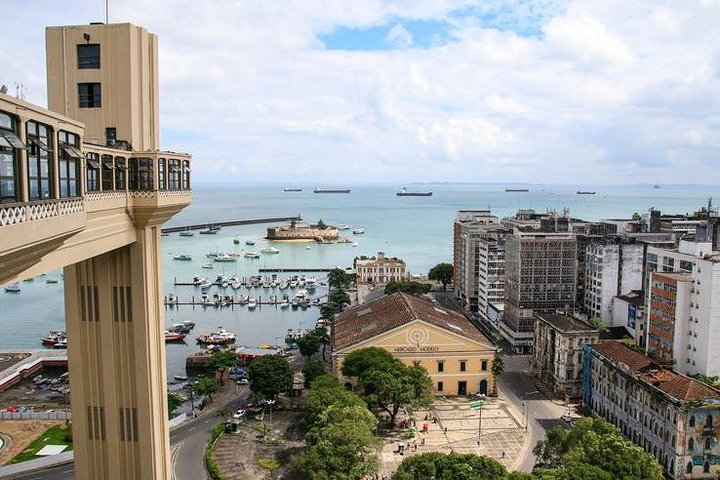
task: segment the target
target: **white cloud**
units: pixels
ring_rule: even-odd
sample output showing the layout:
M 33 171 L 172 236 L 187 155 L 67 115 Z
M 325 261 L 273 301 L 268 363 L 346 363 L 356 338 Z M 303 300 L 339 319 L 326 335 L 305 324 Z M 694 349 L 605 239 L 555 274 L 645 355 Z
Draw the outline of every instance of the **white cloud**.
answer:
M 647 174 L 660 183 L 698 181 L 718 177 L 718 167 L 709 160 L 716 156 L 720 138 L 720 13 L 716 2 L 698 0 L 638 2 L 615 0 L 395 1 L 290 0 L 277 5 L 257 0 L 242 1 L 114 0 L 110 19 L 141 24 L 160 37 L 161 109 L 164 147 L 193 152 L 195 175 L 201 180 L 267 179 L 267 166 L 296 180 L 329 181 L 373 180 L 379 176 L 413 180 L 552 181 L 575 178 L 606 182 L 635 182 Z M 9 0 L 0 42 L 11 47 L 0 51 L 0 83 L 24 83 L 29 101 L 45 104 L 44 25 L 84 23 L 101 17 L 101 6 L 70 0 L 60 8 L 56 2 Z M 340 27 L 365 28 L 390 26 L 387 41 L 395 50 L 345 51 L 327 49 L 317 38 Z M 422 49 L 406 27 L 414 20 L 438 20 L 448 26 L 445 43 Z M 505 12 L 502 20 L 488 26 L 483 18 L 451 17 L 449 13 L 468 6 L 480 12 Z

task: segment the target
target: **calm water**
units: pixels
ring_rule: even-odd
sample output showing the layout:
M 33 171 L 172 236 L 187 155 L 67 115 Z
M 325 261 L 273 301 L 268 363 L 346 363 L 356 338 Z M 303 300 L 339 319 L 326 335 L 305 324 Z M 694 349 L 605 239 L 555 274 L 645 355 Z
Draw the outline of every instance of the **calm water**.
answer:
M 195 273 L 213 277 L 219 273 L 243 276 L 255 274 L 262 267 L 307 268 L 350 266 L 356 255 L 372 255 L 379 251 L 406 259 L 410 272 L 424 274 L 433 264 L 452 259 L 452 223 L 458 209 L 490 209 L 499 216 L 511 215 L 519 208 L 533 208 L 539 211 L 569 207 L 572 216 L 592 220 L 614 217 L 630 217 L 634 211 L 642 212 L 653 206 L 667 213 L 681 213 L 693 211 L 706 203 L 708 196 L 718 197 L 720 188 L 581 187 L 585 190 L 597 190 L 597 195 L 575 195 L 576 186 L 529 186 L 529 193 L 506 193 L 506 185 L 446 185 L 416 186 L 410 190 L 433 190 L 433 197 L 395 197 L 396 186 L 352 186 L 352 194 L 313 194 L 311 186 L 301 185 L 303 192 L 282 193 L 282 186 L 242 186 L 194 186 L 194 203 L 167 224 L 178 225 L 301 214 L 306 219 L 314 222 L 320 219 L 329 224 L 347 223 L 352 228 L 365 228 L 365 235 L 345 234 L 358 243 L 357 247 L 347 244 L 322 245 L 310 244 L 274 244 L 282 252 L 277 255 L 263 255 L 258 259 L 239 258 L 236 263 L 214 263 L 215 270 L 203 270 L 200 265 L 208 262 L 204 255 L 211 251 L 237 251 L 263 248 L 266 225 L 225 228 L 217 235 L 196 235 L 192 237 L 180 237 L 176 234 L 163 238 L 165 294 L 174 293 L 182 300 L 201 294 L 195 287 L 174 286 L 175 280 L 187 283 Z M 192 320 L 198 323 L 186 346 L 167 344 L 169 376 L 183 373 L 185 357 L 198 349 L 193 338 L 198 333 L 210 331 L 221 325 L 238 334 L 238 344 L 251 345 L 281 342 L 288 329 L 307 328 L 313 326 L 318 314 L 317 309 L 286 311 L 267 306 L 249 312 L 245 306 L 222 310 L 185 307 L 166 310 L 166 324 L 182 320 Z M 0 348 L 39 348 L 41 338 L 50 330 L 64 328 L 63 284 L 45 284 L 45 277 L 39 277 L 32 282 L 23 282 L 21 294 L 0 293 L 0 310 L 3 322 L 0 331 Z M 189 253 L 194 259 L 190 262 L 173 261 L 172 254 Z M 266 298 L 272 291 L 257 289 L 251 295 Z M 255 247 L 247 247 L 244 242 L 249 239 L 257 241 Z M 237 292 L 227 289 L 227 294 L 247 293 L 244 289 Z M 48 276 L 60 277 L 60 272 L 50 272 Z M 240 239 L 240 245 L 233 245 L 233 238 Z

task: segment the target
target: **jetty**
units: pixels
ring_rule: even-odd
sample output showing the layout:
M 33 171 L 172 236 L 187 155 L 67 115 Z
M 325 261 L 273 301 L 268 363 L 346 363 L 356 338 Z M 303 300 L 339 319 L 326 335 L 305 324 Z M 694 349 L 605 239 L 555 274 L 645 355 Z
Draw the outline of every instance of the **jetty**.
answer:
M 182 226 L 168 227 L 161 230 L 162 233 L 176 233 L 184 231 L 199 230 L 205 229 L 212 225 L 212 226 L 223 227 L 248 225 L 294 221 L 298 222 L 302 220 L 300 216 L 292 216 L 288 217 L 276 217 L 242 220 L 238 220 L 219 222 L 212 222 Z

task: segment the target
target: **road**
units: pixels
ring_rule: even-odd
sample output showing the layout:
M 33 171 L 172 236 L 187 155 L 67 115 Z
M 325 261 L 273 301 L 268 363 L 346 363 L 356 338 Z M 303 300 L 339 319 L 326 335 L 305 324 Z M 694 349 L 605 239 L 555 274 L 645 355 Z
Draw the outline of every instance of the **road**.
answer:
M 556 404 L 549 400 L 537 390 L 533 378 L 526 374 L 530 356 L 504 356 L 506 370 L 500 377 L 498 383 L 502 395 L 518 409 L 526 420 L 530 434 L 530 443 L 517 469 L 524 472 L 531 472 L 535 462 L 532 450 L 538 441 L 544 438 L 546 430 L 558 426 L 568 426 L 559 418 L 567 409 L 561 405 Z

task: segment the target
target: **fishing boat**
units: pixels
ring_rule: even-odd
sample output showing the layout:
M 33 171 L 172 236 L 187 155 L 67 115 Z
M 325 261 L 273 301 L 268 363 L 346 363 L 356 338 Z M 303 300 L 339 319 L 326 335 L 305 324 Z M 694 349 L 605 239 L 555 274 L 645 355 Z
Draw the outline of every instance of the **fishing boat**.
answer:
M 355 234 L 363 234 L 365 233 L 364 228 L 355 228 L 352 233 Z
M 188 230 L 181 231 L 179 234 L 180 237 L 192 237 L 194 236 L 194 232 L 193 232 L 188 229 Z
M 47 346 L 53 346 L 60 341 L 67 338 L 66 331 L 50 331 L 48 336 L 42 338 L 42 345 Z
M 165 331 L 164 334 L 164 339 L 166 343 L 180 342 L 184 342 L 185 337 L 186 335 L 182 333 L 173 332 L 169 331 Z
M 246 240 L 244 245 L 253 246 L 255 245 L 255 241 L 251 240 Z
M 261 253 L 270 254 L 279 254 L 280 252 L 280 250 L 276 248 L 272 247 L 267 247 L 260 250 Z
M 192 256 L 188 254 L 177 254 L 179 255 L 174 255 L 173 258 L 174 260 L 185 261 L 190 261 L 192 260 Z
M 350 193 L 351 189 L 322 189 L 318 187 L 314 188 L 314 193 L 318 194 L 323 193 L 341 193 L 345 194 Z
M 396 196 L 422 196 L 420 197 L 432 196 L 433 192 L 414 192 L 408 191 L 406 187 L 404 187 L 399 190 L 401 191 L 396 192 Z
M 285 187 L 283 190 L 283 192 L 301 192 L 302 190 L 302 188 Z
M 226 253 L 223 253 L 214 258 L 214 262 L 236 262 L 236 258 Z
M 290 304 L 286 301 L 282 301 L 279 306 L 280 306 L 280 308 L 284 310 L 289 308 Z
M 55 349 L 67 349 L 67 339 L 65 338 L 56 342 L 52 347 Z
M 260 256 L 260 255 L 257 251 L 253 250 L 251 250 L 244 253 L 244 255 L 245 258 L 259 258 Z
M 20 293 L 21 289 L 19 283 L 11 283 L 13 284 L 9 284 L 4 287 L 5 292 L 10 293 Z
M 348 224 L 344 223 L 342 224 L 341 224 L 336 227 L 338 231 L 339 230 L 348 230 L 350 228 Z
M 213 332 L 209 334 L 199 334 L 196 339 L 197 343 L 204 344 L 226 345 L 228 344 L 235 343 L 236 339 L 236 335 L 233 333 L 228 331 L 220 326 L 217 332 Z
M 575 194 L 582 195 L 594 195 L 597 193 L 594 191 L 584 191 L 579 190 L 575 192 L 577 193 Z

